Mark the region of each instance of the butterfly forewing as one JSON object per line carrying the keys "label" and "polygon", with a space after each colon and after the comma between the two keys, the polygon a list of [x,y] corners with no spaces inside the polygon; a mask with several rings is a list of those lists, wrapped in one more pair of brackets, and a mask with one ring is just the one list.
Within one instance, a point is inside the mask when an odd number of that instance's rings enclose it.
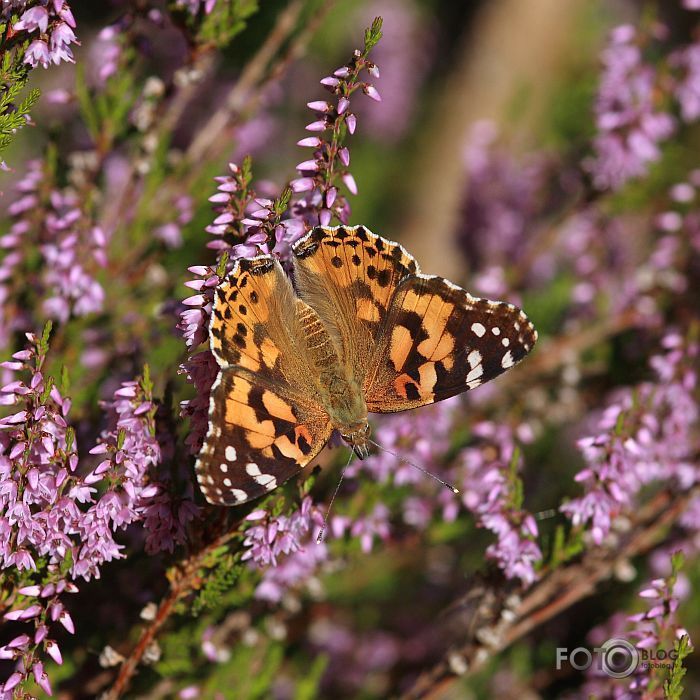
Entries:
{"label": "butterfly forewing", "polygon": [[217,504],[240,504],[266,493],[296,473],[322,449],[331,432],[329,419],[309,378],[312,370],[307,361],[291,284],[277,262],[268,255],[252,260],[240,260],[216,292],[210,328],[211,348],[221,368],[211,394],[208,432],[196,465],[197,478],[207,501]]}
{"label": "butterfly forewing", "polygon": [[519,361],[532,349],[537,337],[534,328],[522,311],[511,304],[472,297],[462,289],[440,277],[417,275],[407,279],[395,290],[385,322],[382,327],[364,387],[366,403],[370,412],[396,412],[442,400],[476,387],[496,377]]}
{"label": "butterfly forewing", "polygon": [[361,385],[376,347],[377,339],[386,317],[393,293],[401,281],[419,272],[417,262],[400,246],[376,235],[361,226],[328,228],[317,227],[294,245],[296,281],[300,296],[314,308],[335,339],[343,362],[351,368],[354,376]]}

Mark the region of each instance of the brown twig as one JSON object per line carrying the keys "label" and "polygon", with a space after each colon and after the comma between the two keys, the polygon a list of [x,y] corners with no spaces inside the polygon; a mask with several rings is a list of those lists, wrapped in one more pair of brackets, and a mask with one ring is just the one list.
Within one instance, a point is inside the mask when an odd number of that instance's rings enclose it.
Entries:
{"label": "brown twig", "polygon": [[170,590],[160,603],[155,617],[143,630],[135,647],[121,665],[118,675],[111,688],[102,696],[103,700],[117,700],[127,689],[145,653],[173,612],[177,603],[193,591],[199,582],[202,567],[207,557],[218,548],[225,544],[239,533],[236,522],[224,532],[190,556],[176,568],[170,580]]}
{"label": "brown twig", "polygon": [[550,572],[522,595],[501,593],[503,582],[479,591],[477,595],[467,593],[450,607],[450,620],[468,615],[468,635],[447,651],[444,658],[431,669],[423,673],[403,696],[404,700],[432,699],[445,697],[450,687],[461,677],[479,670],[491,658],[574,604],[593,594],[600,583],[611,577],[618,566],[633,557],[646,553],[662,540],[667,530],[676,520],[697,492],[675,494],[665,491],[658,494],[635,514],[627,538],[620,536],[617,544],[590,549],[579,559]]}
{"label": "brown twig", "polygon": [[300,15],[305,4],[304,0],[292,0],[280,14],[272,30],[251,60],[247,63],[238,80],[229,92],[222,107],[213,114],[190,145],[186,154],[186,161],[196,163],[207,160],[215,146],[231,127],[236,117],[243,109],[253,89],[262,82],[270,62],[295,30]]}

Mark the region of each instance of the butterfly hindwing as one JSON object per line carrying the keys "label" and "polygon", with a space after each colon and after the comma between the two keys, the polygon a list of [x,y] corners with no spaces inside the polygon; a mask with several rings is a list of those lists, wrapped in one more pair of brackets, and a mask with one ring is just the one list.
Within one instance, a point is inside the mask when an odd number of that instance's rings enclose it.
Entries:
{"label": "butterfly hindwing", "polygon": [[330,436],[329,418],[309,378],[312,371],[307,359],[298,313],[300,302],[295,299],[291,284],[278,263],[269,255],[250,260],[240,259],[216,291],[210,326],[211,349],[221,369],[211,393],[208,433],[196,464],[197,477],[207,501],[217,504],[241,504],[271,490],[296,473],[320,451]]}
{"label": "butterfly hindwing", "polygon": [[234,368],[226,368],[221,370],[211,394],[210,429],[196,465],[197,478],[204,495],[211,504],[235,505],[247,502],[272,490],[295,474],[318,454],[329,438],[331,431],[327,414],[321,409],[296,401],[281,388],[269,385],[258,375]]}
{"label": "butterfly hindwing", "polygon": [[407,279],[396,289],[370,365],[374,370],[366,377],[364,388],[368,410],[372,412],[396,412],[439,401],[476,387],[496,377],[522,359],[534,346],[537,336],[533,326],[522,311],[511,304],[472,297],[466,291],[439,277],[418,275]]}

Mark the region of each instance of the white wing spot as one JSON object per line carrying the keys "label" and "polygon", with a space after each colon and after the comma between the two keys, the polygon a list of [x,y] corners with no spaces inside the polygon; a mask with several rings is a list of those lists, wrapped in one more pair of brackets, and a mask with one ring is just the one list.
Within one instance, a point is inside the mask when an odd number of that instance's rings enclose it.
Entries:
{"label": "white wing spot", "polygon": [[479,364],[468,373],[466,380],[467,384],[471,385],[469,384],[483,375],[483,365]]}
{"label": "white wing spot", "polygon": [[260,474],[254,477],[255,481],[262,486],[266,488],[266,490],[271,490],[277,487],[277,481],[275,476],[270,474]]}
{"label": "white wing spot", "polygon": [[501,342],[504,347],[508,347],[510,343],[509,339],[506,337],[504,337]]}
{"label": "white wing spot", "polygon": [[471,381],[467,383],[467,385],[469,389],[473,389],[481,385],[482,381],[482,380],[477,378],[477,379]]}
{"label": "white wing spot", "polygon": [[237,457],[237,453],[235,448],[233,446],[229,445],[228,447],[227,445],[225,452],[225,456],[228,461],[233,462],[235,461]]}
{"label": "white wing spot", "polygon": [[482,362],[482,355],[478,350],[474,350],[469,353],[467,360],[471,368],[473,368],[478,365]]}
{"label": "white wing spot", "polygon": [[240,489],[235,488],[231,490],[231,494],[238,503],[245,501],[248,497],[247,493]]}
{"label": "white wing spot", "polygon": [[505,354],[502,359],[501,364],[504,369],[506,369],[514,365],[514,361],[511,353],[509,349]]}
{"label": "white wing spot", "polygon": [[499,327],[494,327],[491,330],[494,336],[499,336],[501,332]]}
{"label": "white wing spot", "polygon": [[221,463],[219,468],[222,473],[226,473],[228,470],[228,465],[225,463]]}
{"label": "white wing spot", "polygon": [[226,487],[230,487],[232,484],[231,479],[227,478],[225,478],[223,479],[223,483]]}
{"label": "white wing spot", "polygon": [[471,329],[476,336],[481,337],[485,334],[486,331],[485,326],[480,323],[476,322],[472,324]]}
{"label": "white wing spot", "polygon": [[259,467],[256,463],[248,463],[245,467],[246,473],[250,476],[255,477],[261,474]]}
{"label": "white wing spot", "polygon": [[212,485],[214,484],[214,480],[212,476],[210,475],[206,475],[205,478],[205,483]]}

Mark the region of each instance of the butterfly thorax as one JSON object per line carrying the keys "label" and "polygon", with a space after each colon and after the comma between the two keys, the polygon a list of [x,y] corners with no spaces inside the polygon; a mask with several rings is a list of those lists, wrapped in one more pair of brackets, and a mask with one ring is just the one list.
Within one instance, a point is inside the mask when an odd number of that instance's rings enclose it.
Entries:
{"label": "butterfly thorax", "polygon": [[296,299],[297,315],[303,330],[308,356],[315,371],[314,379],[322,400],[334,427],[360,458],[366,457],[368,453],[367,440],[369,433],[369,426],[367,420],[367,407],[361,388],[352,376],[350,369],[341,360],[336,344],[318,315],[311,307],[301,300]]}

